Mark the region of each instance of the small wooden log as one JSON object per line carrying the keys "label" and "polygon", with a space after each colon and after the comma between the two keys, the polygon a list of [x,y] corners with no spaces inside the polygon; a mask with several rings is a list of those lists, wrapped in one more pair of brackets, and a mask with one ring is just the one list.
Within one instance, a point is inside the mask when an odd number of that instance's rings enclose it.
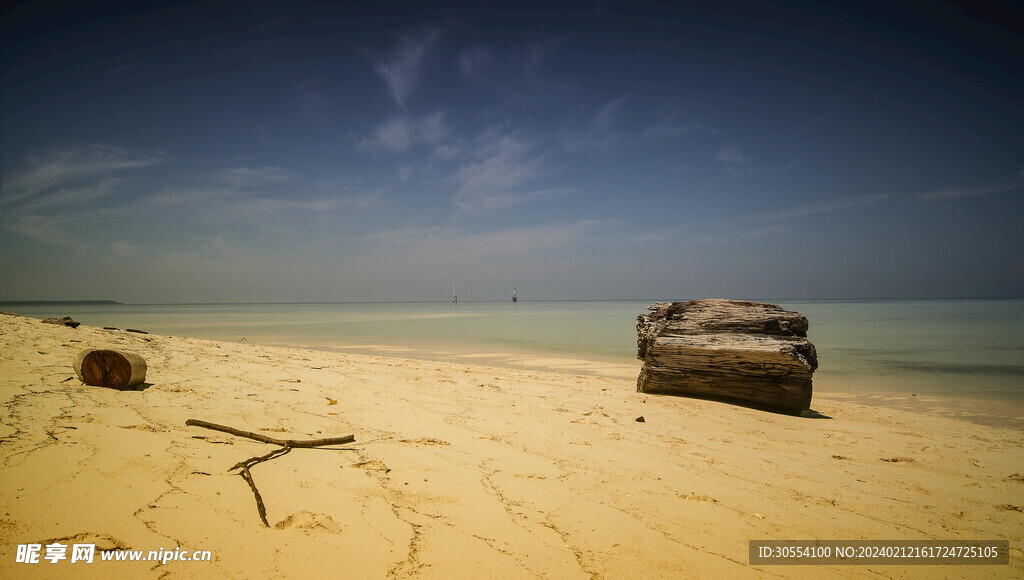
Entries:
{"label": "small wooden log", "polygon": [[73,367],[80,380],[87,385],[121,389],[126,389],[145,382],[147,367],[145,360],[136,354],[112,350],[103,350],[87,349],[78,353],[74,360]]}

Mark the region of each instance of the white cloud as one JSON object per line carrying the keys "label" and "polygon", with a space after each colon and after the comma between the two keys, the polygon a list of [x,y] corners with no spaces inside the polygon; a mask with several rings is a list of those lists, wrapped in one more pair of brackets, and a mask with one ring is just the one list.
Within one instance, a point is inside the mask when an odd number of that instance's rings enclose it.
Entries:
{"label": "white cloud", "polygon": [[99,227],[95,224],[117,220],[124,221],[126,215],[132,211],[128,208],[118,207],[61,215],[50,214],[46,215],[31,214],[27,215],[5,216],[2,224],[3,228],[34,240],[56,246],[73,246],[77,238],[76,231],[83,223],[87,229]]}
{"label": "white cloud", "polygon": [[110,248],[115,255],[122,257],[127,257],[133,252],[135,248],[127,242],[122,240],[118,240],[110,244]]}
{"label": "white cloud", "polygon": [[526,78],[533,78],[542,70],[548,57],[559,49],[571,36],[565,36],[559,38],[535,42],[527,45],[522,52],[524,72]]}
{"label": "white cloud", "polygon": [[728,145],[728,146],[721,147],[716,155],[716,159],[729,163],[736,163],[741,164],[746,163],[747,160],[745,155],[739,147],[735,145]]}
{"label": "white cloud", "polygon": [[257,188],[282,183],[288,179],[287,173],[278,167],[261,167],[257,168],[243,167],[223,169],[219,173],[219,180],[231,187],[238,188]]}
{"label": "white cloud", "polygon": [[956,199],[1010,192],[1014,190],[1024,188],[1024,183],[1019,182],[1015,184],[975,188],[953,188],[916,194],[913,197],[920,201],[929,202],[933,202],[948,201]]}
{"label": "white cloud", "polygon": [[431,145],[443,152],[447,146],[444,142],[450,136],[450,131],[446,123],[446,112],[437,112],[431,115],[419,118],[405,117],[396,117],[379,125],[376,129],[372,138],[356,138],[357,145],[365,151],[374,152],[380,151],[396,153],[406,152],[417,145],[424,144]]}
{"label": "white cloud", "polygon": [[490,129],[476,139],[473,145],[474,157],[472,161],[460,166],[453,178],[459,187],[453,201],[462,209],[473,211],[487,211],[500,209],[526,202],[561,197],[571,192],[574,188],[539,188],[531,185],[551,174],[547,154],[536,151],[537,147],[523,139],[519,133],[506,133],[500,127]]}
{"label": "white cloud", "polygon": [[367,207],[378,201],[380,197],[380,191],[367,194],[345,194],[332,197],[323,197],[307,199],[286,199],[254,198],[246,202],[264,213],[274,214],[281,211],[292,210],[319,212],[325,212],[334,211],[344,207]]}
{"label": "white cloud", "polygon": [[[746,222],[756,222],[777,221],[835,212],[869,207],[888,202],[892,203],[921,202],[925,203],[951,201],[972,197],[1004,193],[1024,188],[1024,184],[981,188],[955,188],[915,194],[872,194],[848,197],[812,204],[806,204],[784,210],[750,218]],[[769,228],[768,230],[755,230],[771,235],[779,232]]]}
{"label": "white cloud", "polygon": [[365,149],[381,149],[398,152],[403,152],[411,146],[415,137],[415,124],[405,119],[395,118],[378,126],[372,139],[362,141],[361,146]]}
{"label": "white cloud", "polygon": [[494,62],[494,57],[489,48],[477,46],[462,51],[458,57],[459,68],[462,74],[469,78],[475,78],[480,76],[493,66]]}
{"label": "white cloud", "polygon": [[5,177],[2,186],[2,199],[4,203],[16,202],[33,196],[52,188],[62,187],[81,186],[83,181],[107,177],[116,172],[153,166],[159,162],[158,157],[142,155],[114,146],[94,144],[86,146],[58,149],[52,149],[30,155],[27,160],[27,168],[9,178]]}
{"label": "white cloud", "polygon": [[440,227],[384,231],[369,237],[380,243],[383,251],[400,251],[405,257],[458,255],[463,259],[476,259],[543,255],[555,250],[591,241],[598,230],[610,222],[602,220],[585,220],[577,222],[521,228],[512,228],[485,232],[469,233],[454,228]]}
{"label": "white cloud", "polygon": [[684,122],[679,114],[675,113],[665,118],[657,124],[649,127],[644,130],[642,134],[645,139],[658,140],[671,139],[695,133],[704,133],[712,135],[717,135],[718,131],[701,123],[692,121]]}
{"label": "white cloud", "polygon": [[207,189],[177,189],[167,190],[147,197],[148,204],[156,206],[168,206],[206,204],[224,198],[233,198],[249,196],[252,192],[238,189],[224,188],[211,188]]}
{"label": "white cloud", "polygon": [[51,245],[64,245],[66,241],[66,236],[63,232],[62,222],[68,221],[46,216],[32,215],[26,215],[14,220],[4,220],[4,228],[31,239]]}
{"label": "white cloud", "polygon": [[440,37],[440,30],[433,27],[426,27],[414,35],[399,35],[399,45],[389,56],[375,66],[375,70],[382,78],[387,85],[392,98],[398,106],[404,108],[407,100],[414,91],[417,82],[422,73],[422,65],[426,57]]}
{"label": "white cloud", "polygon": [[682,227],[673,228],[646,232],[637,236],[630,238],[630,241],[634,243],[663,243],[667,242],[673,247],[681,245],[697,245],[722,244],[734,241],[734,238],[726,234],[710,235],[699,237],[686,237],[686,233]]}
{"label": "white cloud", "polygon": [[94,183],[78,187],[50,188],[47,192],[22,201],[17,209],[21,212],[30,213],[44,208],[53,209],[61,209],[91,201],[112,194],[119,190],[123,180],[115,177],[105,177]]}
{"label": "white cloud", "polygon": [[680,235],[680,231],[677,227],[673,229],[654,231],[650,231],[631,238],[630,241],[634,243],[641,243],[662,242],[674,239]]}
{"label": "white cloud", "polygon": [[596,149],[606,151],[614,145],[618,138],[613,131],[613,125],[620,105],[629,96],[624,96],[607,103],[598,109],[588,121],[583,129],[574,131],[563,131],[562,135],[563,143],[566,149],[572,151],[579,151]]}
{"label": "white cloud", "polygon": [[137,154],[122,148],[105,145],[91,145],[67,148],[51,148],[28,156],[23,170],[4,177],[1,199],[4,207],[0,215],[0,227],[37,241],[49,244],[70,246],[80,225],[122,219],[133,210],[124,203],[114,205],[103,201],[108,197],[122,192],[124,180],[119,174],[130,170],[148,167],[160,162],[156,157]]}
{"label": "white cloud", "polygon": [[872,206],[891,198],[886,194],[867,195],[848,197],[816,204],[803,205],[785,210],[751,218],[749,221],[772,221],[796,218],[806,216]]}

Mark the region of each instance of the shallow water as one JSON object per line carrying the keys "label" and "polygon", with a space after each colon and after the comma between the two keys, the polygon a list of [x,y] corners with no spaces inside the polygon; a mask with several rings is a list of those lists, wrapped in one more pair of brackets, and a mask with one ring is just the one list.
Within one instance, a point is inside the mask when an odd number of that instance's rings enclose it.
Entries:
{"label": "shallow water", "polygon": [[[635,320],[652,300],[635,301],[609,301],[442,303],[249,304],[201,305],[72,305],[0,306],[6,310],[38,318],[69,315],[86,325],[144,329],[150,333],[385,355],[598,373],[624,377],[635,376],[640,364],[635,358]],[[955,397],[1024,405],[1024,300],[781,301],[775,303],[806,315],[810,322],[809,338],[817,348],[820,366],[814,377],[815,393],[849,393]]]}

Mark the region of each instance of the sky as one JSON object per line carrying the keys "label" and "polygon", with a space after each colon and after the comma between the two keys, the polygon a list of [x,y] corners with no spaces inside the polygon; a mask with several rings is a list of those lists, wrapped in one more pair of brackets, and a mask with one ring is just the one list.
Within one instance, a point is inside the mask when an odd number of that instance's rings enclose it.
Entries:
{"label": "sky", "polygon": [[1024,297],[1024,6],[1019,2],[707,2],[347,2],[39,3],[4,8],[0,22],[0,172],[0,300],[110,299],[133,303],[389,301],[449,300],[454,281],[461,301],[508,300],[515,286],[521,300],[688,298],[816,299]]}

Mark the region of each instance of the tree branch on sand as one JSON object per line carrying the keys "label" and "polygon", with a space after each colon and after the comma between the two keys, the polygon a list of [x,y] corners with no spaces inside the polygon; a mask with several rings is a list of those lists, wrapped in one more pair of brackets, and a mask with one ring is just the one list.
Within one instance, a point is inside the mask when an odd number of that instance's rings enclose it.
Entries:
{"label": "tree branch on sand", "polygon": [[349,443],[355,440],[354,434],[340,437],[309,440],[282,440],[247,431],[196,419],[190,419],[185,422],[187,426],[195,426],[243,437],[270,444],[278,445],[281,447],[261,456],[255,456],[240,462],[228,469],[229,472],[240,469],[240,474],[247,483],[253,492],[261,521],[266,527],[270,527],[266,515],[265,505],[249,469],[259,463],[265,462],[288,453],[292,448],[311,448]]}

